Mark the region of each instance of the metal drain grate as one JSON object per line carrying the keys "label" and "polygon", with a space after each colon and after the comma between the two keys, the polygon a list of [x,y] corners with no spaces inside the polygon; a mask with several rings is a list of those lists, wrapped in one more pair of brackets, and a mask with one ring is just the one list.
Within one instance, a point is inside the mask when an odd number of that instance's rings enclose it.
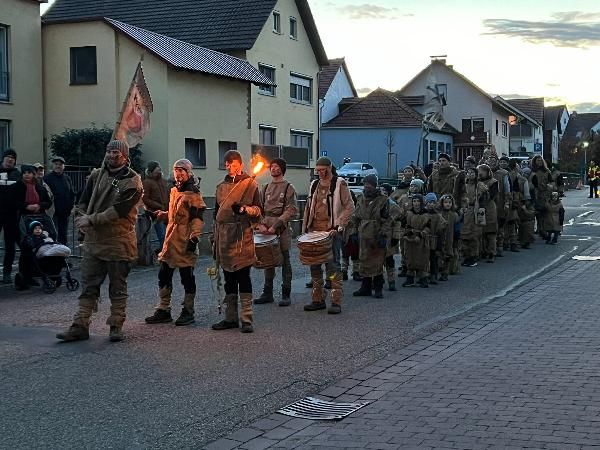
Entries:
{"label": "metal drain grate", "polygon": [[327,401],[311,397],[308,397],[287,406],[278,411],[278,413],[298,418],[313,420],[341,420],[356,411],[370,403],[369,401],[363,401],[351,403],[346,403]]}

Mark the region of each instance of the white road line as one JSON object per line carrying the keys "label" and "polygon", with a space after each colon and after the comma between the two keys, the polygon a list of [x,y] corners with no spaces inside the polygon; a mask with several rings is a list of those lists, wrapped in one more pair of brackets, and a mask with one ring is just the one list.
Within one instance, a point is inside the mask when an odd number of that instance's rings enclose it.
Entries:
{"label": "white road line", "polygon": [[588,215],[593,213],[593,211],[587,211],[583,213],[578,215],[578,216],[575,217],[579,218],[584,217]]}

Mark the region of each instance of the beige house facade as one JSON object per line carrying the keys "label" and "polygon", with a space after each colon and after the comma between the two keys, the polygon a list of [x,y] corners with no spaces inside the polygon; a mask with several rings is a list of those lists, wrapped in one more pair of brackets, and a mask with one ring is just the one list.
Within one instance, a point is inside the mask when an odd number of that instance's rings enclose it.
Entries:
{"label": "beige house facade", "polygon": [[[43,18],[43,46],[47,62],[44,67],[46,138],[66,128],[88,127],[92,124],[113,126],[140,55],[144,55],[143,68],[154,106],[151,122],[152,128],[142,146],[145,160],[156,159],[166,167],[179,158],[189,156],[199,146],[205,157],[191,159],[208,192],[225,174],[221,161],[224,152],[233,148],[240,150],[247,164],[257,151],[269,159],[280,155],[288,161],[287,177],[301,194],[307,192],[312,168],[318,156],[319,132],[318,88],[320,67],[328,62],[307,0],[266,0],[260,3],[242,0],[234,10],[218,0],[206,0],[201,3],[164,0],[132,0],[126,12],[119,1],[57,0]],[[247,82],[185,70],[164,62],[143,42],[139,42],[114,27],[111,20],[192,45],[217,51],[244,61],[255,69],[267,82]],[[72,48],[96,47],[97,77],[93,83],[82,85],[69,82]],[[161,14],[166,4],[170,7],[170,15]],[[258,180],[268,182],[268,173]]]}
{"label": "beige house facade", "polygon": [[0,152],[11,147],[18,153],[18,163],[43,162],[42,70],[42,59],[40,7],[40,1],[24,0],[2,0],[0,8]]}

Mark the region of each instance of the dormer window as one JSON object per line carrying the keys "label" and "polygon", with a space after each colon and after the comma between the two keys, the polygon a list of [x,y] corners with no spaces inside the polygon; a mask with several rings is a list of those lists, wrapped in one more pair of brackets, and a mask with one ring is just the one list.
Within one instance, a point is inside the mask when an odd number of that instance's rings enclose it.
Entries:
{"label": "dormer window", "polygon": [[281,16],[279,12],[275,11],[273,13],[273,31],[276,33],[281,34]]}
{"label": "dormer window", "polygon": [[291,39],[297,39],[297,22],[296,18],[292,17],[290,17],[290,21],[289,26],[290,27],[289,34]]}

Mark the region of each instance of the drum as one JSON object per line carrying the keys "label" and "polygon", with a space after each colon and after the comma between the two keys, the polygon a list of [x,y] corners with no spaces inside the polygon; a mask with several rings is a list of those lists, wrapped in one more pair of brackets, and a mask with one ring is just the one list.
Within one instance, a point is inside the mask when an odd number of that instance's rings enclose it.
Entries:
{"label": "drum", "polygon": [[303,265],[312,265],[325,263],[333,260],[332,239],[329,232],[309,232],[298,237],[297,241],[300,254],[300,260]]}
{"label": "drum", "polygon": [[283,265],[283,257],[278,236],[274,235],[269,235],[256,233],[254,236],[254,240],[256,257],[256,261],[253,265],[255,268],[262,269],[272,268]]}

